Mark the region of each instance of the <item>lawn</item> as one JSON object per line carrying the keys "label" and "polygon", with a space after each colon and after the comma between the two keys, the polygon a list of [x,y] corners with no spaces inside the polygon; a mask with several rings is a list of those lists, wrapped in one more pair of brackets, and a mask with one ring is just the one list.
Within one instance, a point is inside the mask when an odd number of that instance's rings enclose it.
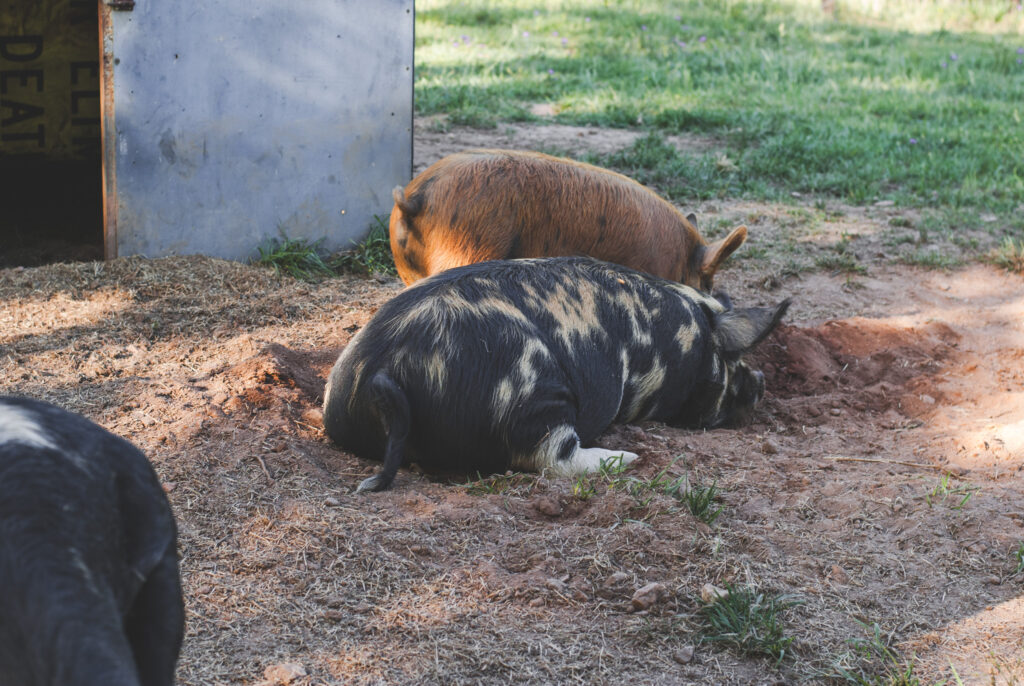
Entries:
{"label": "lawn", "polygon": [[[614,155],[587,158],[636,177],[681,204],[716,198],[747,198],[791,202],[795,194],[861,205],[884,201],[922,210],[933,231],[982,230],[999,239],[1024,236],[1024,9],[1008,2],[839,2],[827,13],[820,2],[655,2],[651,0],[569,0],[562,2],[519,0],[423,0],[416,5],[416,114],[435,115],[433,125],[496,126],[499,122],[539,120],[530,107],[546,104],[557,122],[638,129],[647,133],[632,148]],[[687,154],[666,143],[665,137],[682,132],[715,140],[715,152]]]}

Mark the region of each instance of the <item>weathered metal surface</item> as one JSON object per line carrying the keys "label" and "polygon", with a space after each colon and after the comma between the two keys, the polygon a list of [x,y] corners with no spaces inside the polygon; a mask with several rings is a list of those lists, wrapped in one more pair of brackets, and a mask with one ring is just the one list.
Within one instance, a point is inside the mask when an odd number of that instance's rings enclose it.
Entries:
{"label": "weathered metal surface", "polygon": [[[374,214],[388,214],[391,204],[390,190],[411,177],[413,45],[413,0],[311,0],[301,3],[237,0],[218,3],[139,2],[131,13],[102,8],[104,45],[112,58],[114,164],[116,207],[107,217],[118,255],[161,255],[199,253],[234,259],[250,258],[261,241],[284,232],[289,236],[323,241],[326,249],[344,248],[367,233]],[[111,86],[110,74],[105,70],[104,94]]]}

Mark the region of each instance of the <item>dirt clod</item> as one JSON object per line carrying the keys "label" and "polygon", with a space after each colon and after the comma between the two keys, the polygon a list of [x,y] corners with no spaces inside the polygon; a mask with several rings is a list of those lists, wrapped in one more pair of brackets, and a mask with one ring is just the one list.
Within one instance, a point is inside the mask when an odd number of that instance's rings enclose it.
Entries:
{"label": "dirt clod", "polygon": [[307,676],[307,671],[303,665],[296,663],[284,663],[268,666],[264,671],[264,678],[271,684],[286,686],[301,677]]}
{"label": "dirt clod", "polygon": [[705,583],[701,588],[701,599],[706,604],[710,604],[719,600],[727,598],[729,596],[729,592],[725,589],[720,588],[710,583]]}
{"label": "dirt clod", "polygon": [[639,611],[648,610],[655,605],[664,601],[669,597],[669,592],[666,586],[659,582],[653,582],[644,586],[636,591],[631,598],[631,602],[633,609]]}
{"label": "dirt clod", "polygon": [[695,654],[695,647],[692,645],[686,645],[673,653],[673,659],[680,664],[688,664],[692,662]]}
{"label": "dirt clod", "polygon": [[532,503],[533,508],[538,512],[549,517],[556,517],[562,514],[563,509],[561,504],[553,497],[545,495],[538,495],[533,498]]}

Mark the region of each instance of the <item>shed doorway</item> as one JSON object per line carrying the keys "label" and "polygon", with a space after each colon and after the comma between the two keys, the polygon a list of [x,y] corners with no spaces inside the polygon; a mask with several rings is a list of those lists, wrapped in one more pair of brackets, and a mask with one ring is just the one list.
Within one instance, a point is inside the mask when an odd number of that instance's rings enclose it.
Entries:
{"label": "shed doorway", "polygon": [[97,0],[6,0],[0,10],[0,267],[35,266],[57,262],[104,259],[104,250],[100,99],[99,21]]}

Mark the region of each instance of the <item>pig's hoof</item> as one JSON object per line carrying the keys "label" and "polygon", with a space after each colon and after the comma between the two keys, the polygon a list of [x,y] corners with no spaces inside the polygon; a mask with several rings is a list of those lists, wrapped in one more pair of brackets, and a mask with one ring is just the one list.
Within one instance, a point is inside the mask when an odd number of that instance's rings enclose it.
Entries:
{"label": "pig's hoof", "polygon": [[385,480],[381,474],[377,474],[362,481],[356,489],[356,494],[366,491],[375,492],[385,490],[390,484]]}

